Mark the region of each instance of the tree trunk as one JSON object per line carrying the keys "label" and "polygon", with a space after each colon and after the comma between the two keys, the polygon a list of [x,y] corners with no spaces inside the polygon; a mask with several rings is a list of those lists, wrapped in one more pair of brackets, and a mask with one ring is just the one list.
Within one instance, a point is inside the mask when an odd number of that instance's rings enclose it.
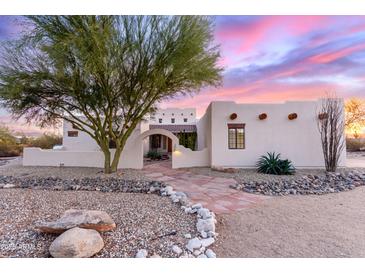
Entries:
{"label": "tree trunk", "polygon": [[115,152],[113,160],[111,166],[111,172],[116,172],[118,167],[118,165],[122,151],[123,151],[123,147],[117,147]]}
{"label": "tree trunk", "polygon": [[111,158],[111,157],[109,149],[105,150],[103,150],[104,156],[104,172],[105,174],[109,174],[112,173],[111,164],[110,166]]}

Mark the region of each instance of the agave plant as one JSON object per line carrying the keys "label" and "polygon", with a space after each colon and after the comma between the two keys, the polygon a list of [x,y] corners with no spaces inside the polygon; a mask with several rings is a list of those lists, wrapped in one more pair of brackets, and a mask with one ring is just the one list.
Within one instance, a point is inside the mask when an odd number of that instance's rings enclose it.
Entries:
{"label": "agave plant", "polygon": [[287,159],[283,160],[280,160],[280,163],[279,163],[281,171],[280,175],[291,175],[295,173],[295,169],[291,161]]}
{"label": "agave plant", "polygon": [[270,152],[266,154],[268,155],[264,155],[260,157],[256,165],[257,167],[257,171],[260,173],[279,175],[289,175],[294,173],[295,169],[292,164],[290,160],[286,159],[284,160],[280,159],[280,154],[276,154],[275,152],[270,153]]}

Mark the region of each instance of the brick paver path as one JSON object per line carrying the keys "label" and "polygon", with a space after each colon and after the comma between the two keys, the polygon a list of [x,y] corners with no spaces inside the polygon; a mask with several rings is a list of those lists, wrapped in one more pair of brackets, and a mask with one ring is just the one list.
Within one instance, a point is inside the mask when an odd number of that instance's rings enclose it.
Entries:
{"label": "brick paver path", "polygon": [[270,198],[266,196],[250,194],[230,188],[229,186],[236,182],[233,178],[215,177],[196,174],[183,169],[170,169],[168,162],[150,164],[144,167],[143,171],[146,176],[157,181],[163,181],[172,186],[175,190],[185,192],[192,202],[200,203],[207,208],[218,214],[225,213],[229,213],[237,211],[253,206],[261,201]]}

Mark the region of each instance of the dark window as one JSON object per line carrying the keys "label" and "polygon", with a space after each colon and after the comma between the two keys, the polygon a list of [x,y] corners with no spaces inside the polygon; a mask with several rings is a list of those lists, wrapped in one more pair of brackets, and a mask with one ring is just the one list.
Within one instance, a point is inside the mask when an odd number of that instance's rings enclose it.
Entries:
{"label": "dark window", "polygon": [[159,122],[160,123],[162,123],[162,119],[160,117]]}
{"label": "dark window", "polygon": [[116,148],[116,144],[114,140],[109,140],[109,148],[111,149],[115,149]]}
{"label": "dark window", "polygon": [[151,137],[152,141],[151,139],[151,144],[153,149],[156,149],[161,147],[161,135],[152,135]]}
{"label": "dark window", "polygon": [[193,116],[193,113],[191,113],[191,116]]}
{"label": "dark window", "polygon": [[166,149],[166,145],[167,137],[163,135],[162,137],[163,149]]}
{"label": "dark window", "polygon": [[78,131],[68,131],[67,133],[68,137],[78,137]]}
{"label": "dark window", "polygon": [[228,124],[228,145],[229,149],[244,149],[245,147],[245,125],[243,124]]}
{"label": "dark window", "polygon": [[171,123],[175,123],[175,118],[171,118]]}
{"label": "dark window", "polygon": [[186,118],[184,118],[184,122],[187,122],[189,120]]}
{"label": "dark window", "polygon": [[181,113],[181,116],[183,116],[183,113]]}

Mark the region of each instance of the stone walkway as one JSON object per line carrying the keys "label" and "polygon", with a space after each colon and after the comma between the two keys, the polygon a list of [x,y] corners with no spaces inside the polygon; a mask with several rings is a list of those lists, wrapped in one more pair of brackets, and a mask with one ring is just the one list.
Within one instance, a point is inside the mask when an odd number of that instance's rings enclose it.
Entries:
{"label": "stone walkway", "polygon": [[251,194],[232,189],[228,187],[236,182],[233,178],[214,177],[197,174],[181,169],[171,169],[169,161],[158,163],[150,164],[144,167],[143,171],[146,176],[157,181],[163,181],[172,186],[175,190],[185,192],[192,202],[198,202],[209,209],[218,214],[235,212],[252,206],[271,197]]}

